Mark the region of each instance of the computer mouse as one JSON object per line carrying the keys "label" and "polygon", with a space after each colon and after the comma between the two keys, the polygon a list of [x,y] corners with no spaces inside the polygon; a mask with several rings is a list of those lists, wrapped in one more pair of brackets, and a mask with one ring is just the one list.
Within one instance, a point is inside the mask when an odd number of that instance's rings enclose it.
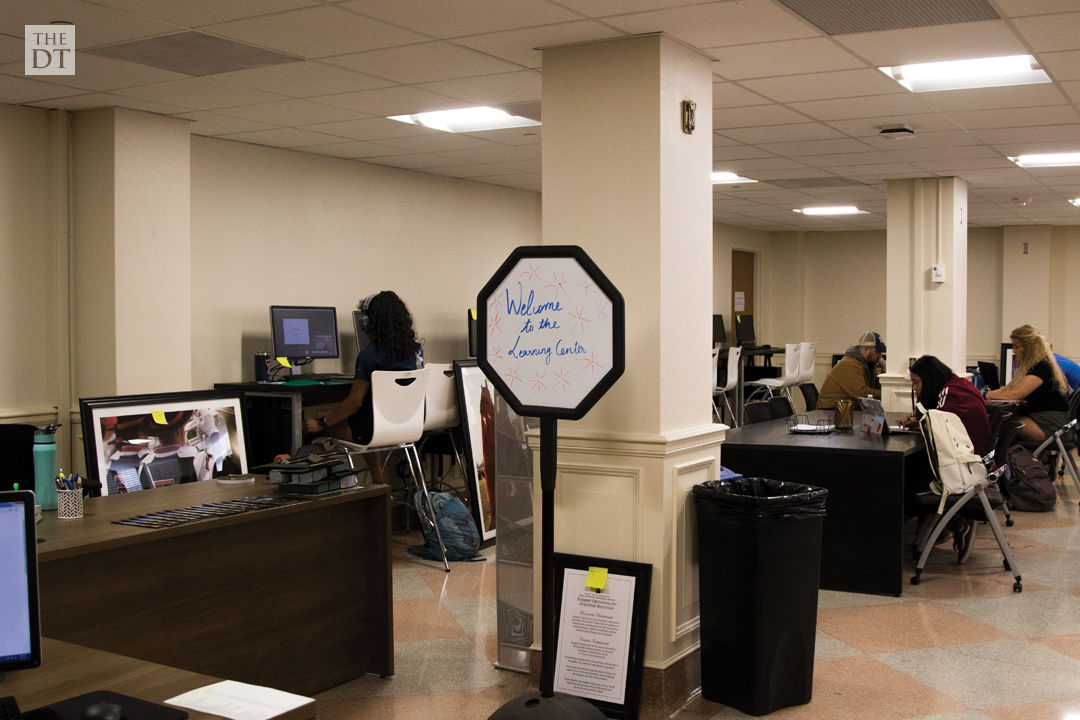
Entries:
{"label": "computer mouse", "polygon": [[86,706],[83,710],[81,720],[123,720],[124,716],[123,709],[120,705],[107,702],[99,702]]}

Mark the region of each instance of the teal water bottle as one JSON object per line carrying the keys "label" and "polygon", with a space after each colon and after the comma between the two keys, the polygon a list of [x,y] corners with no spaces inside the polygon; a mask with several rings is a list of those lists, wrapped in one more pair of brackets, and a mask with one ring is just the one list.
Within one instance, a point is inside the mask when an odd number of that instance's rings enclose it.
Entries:
{"label": "teal water bottle", "polygon": [[60,425],[53,424],[36,430],[34,436],[33,455],[36,502],[41,505],[43,510],[54,510],[57,506],[56,481],[57,474],[56,445],[55,434]]}

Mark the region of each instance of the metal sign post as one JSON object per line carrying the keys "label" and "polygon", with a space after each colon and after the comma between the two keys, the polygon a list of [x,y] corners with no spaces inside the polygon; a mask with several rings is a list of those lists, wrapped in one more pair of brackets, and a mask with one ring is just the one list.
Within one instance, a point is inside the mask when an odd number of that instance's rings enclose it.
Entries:
{"label": "metal sign post", "polygon": [[478,365],[518,415],[540,417],[540,473],[542,497],[541,555],[543,636],[540,697],[532,693],[510,701],[490,716],[489,720],[504,720],[517,717],[604,718],[603,713],[582,698],[554,693],[555,658],[554,541],[554,495],[557,465],[557,419],[581,419],[624,372],[625,340],[625,309],[622,296],[580,246],[530,246],[515,249],[477,296]]}

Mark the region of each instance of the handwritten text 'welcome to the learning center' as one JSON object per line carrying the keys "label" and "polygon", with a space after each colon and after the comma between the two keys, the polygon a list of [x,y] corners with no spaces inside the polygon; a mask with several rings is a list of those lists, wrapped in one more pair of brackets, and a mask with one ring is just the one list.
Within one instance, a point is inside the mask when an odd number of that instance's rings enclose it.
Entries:
{"label": "handwritten text 'welcome to the learning center'", "polygon": [[[529,290],[526,298],[522,284],[518,282],[518,297],[516,301],[511,298],[509,287],[505,291],[507,315],[525,319],[512,348],[506,354],[514,358],[543,357],[545,364],[550,364],[552,356],[568,356],[585,354],[588,350],[576,340],[571,343],[560,336],[551,344],[551,334],[563,332],[556,316],[563,312],[563,307],[559,301],[535,303],[534,290]],[[526,339],[524,345],[522,339],[526,336],[531,336]]]}

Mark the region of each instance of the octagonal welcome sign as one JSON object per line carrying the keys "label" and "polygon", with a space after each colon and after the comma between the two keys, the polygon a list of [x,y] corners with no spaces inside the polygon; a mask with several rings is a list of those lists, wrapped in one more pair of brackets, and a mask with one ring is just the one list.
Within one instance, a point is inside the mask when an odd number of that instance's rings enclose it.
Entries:
{"label": "octagonal welcome sign", "polygon": [[624,372],[625,332],[625,308],[622,296],[580,246],[532,246],[516,248],[483,288],[477,297],[478,341],[478,364],[519,415],[580,419]]}

